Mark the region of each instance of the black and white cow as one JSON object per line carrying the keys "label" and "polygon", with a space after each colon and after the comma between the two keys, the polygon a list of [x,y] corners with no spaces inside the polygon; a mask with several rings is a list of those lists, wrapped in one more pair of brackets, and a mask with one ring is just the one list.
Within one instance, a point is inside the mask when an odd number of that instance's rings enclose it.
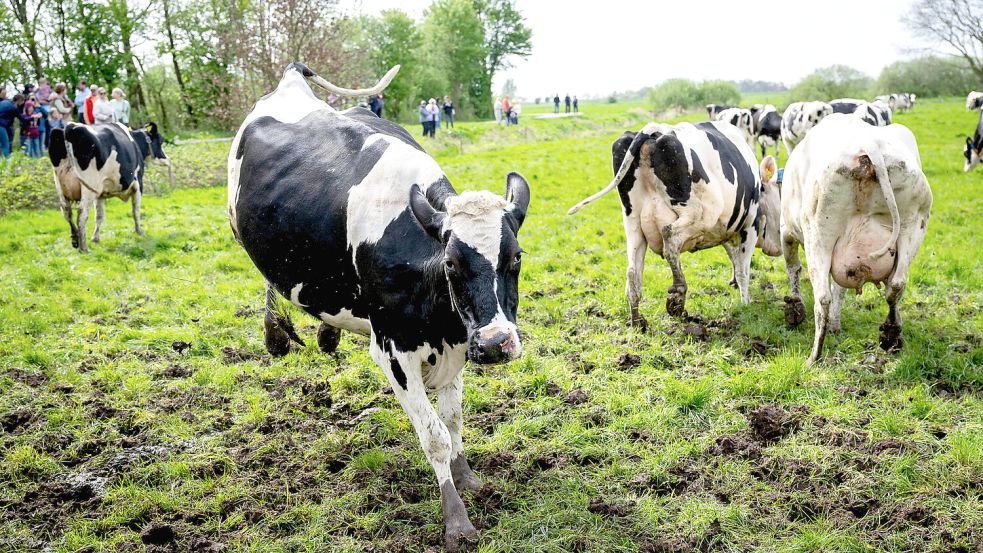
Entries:
{"label": "black and white cow", "polygon": [[625,132],[612,146],[614,179],[607,187],[572,207],[568,213],[572,214],[618,187],[623,207],[623,222],[627,237],[628,264],[626,289],[633,325],[645,327],[646,321],[638,312],[646,250],[650,249],[668,261],[674,278],[665,306],[671,316],[684,316],[687,286],[680,263],[680,253],[724,245],[732,263],[733,273],[743,303],[749,303],[749,269],[754,248],[758,244],[767,255],[779,256],[779,192],[774,182],[777,171],[775,160],[768,155],[758,167],[753,151],[734,126],[720,122],[705,122],[697,124],[682,123],[675,125],[649,123],[638,132]]}
{"label": "black and white cow", "polygon": [[827,102],[817,101],[809,102],[796,102],[789,105],[783,114],[781,126],[781,136],[789,155],[798,143],[805,137],[809,130],[816,126],[823,118],[833,113],[833,107]]}
{"label": "black and white cow", "polygon": [[846,291],[853,288],[859,293],[866,283],[885,284],[889,313],[881,329],[880,344],[887,351],[901,348],[901,319],[898,309],[910,266],[925,236],[933,196],[922,169],[916,142],[911,131],[901,125],[878,127],[862,124],[858,118],[838,113],[828,117],[812,131],[791,155],[785,168],[782,193],[781,240],[791,292],[786,301],[786,322],[795,327],[805,319],[805,306],[801,299],[799,245],[804,246],[814,298],[815,338],[809,364],[813,363],[820,357],[826,332],[840,329],[840,314]]}
{"label": "black and white cow", "polygon": [[715,116],[722,111],[728,109],[735,108],[738,106],[710,104],[707,104],[706,107],[708,119],[712,120],[716,120]]}
{"label": "black and white cow", "polygon": [[[334,351],[342,330],[370,336],[370,355],[385,375],[415,429],[440,486],[447,549],[457,551],[461,539],[476,535],[457,488],[478,489],[481,485],[466,461],[462,439],[462,370],[467,359],[482,364],[507,362],[523,354],[516,322],[521,254],[517,234],[526,216],[531,194],[526,179],[514,172],[507,176],[505,198],[486,191],[457,193],[439,166],[403,128],[360,107],[338,112],[313,94],[309,81],[339,96],[372,95],[381,92],[398,70],[396,66],[371,90],[348,90],[333,85],[296,62],[287,68],[275,91],[260,99],[239,129],[229,154],[228,209],[232,231],[265,279],[267,291],[266,344],[271,354],[286,354],[290,339],[298,340],[287,317],[277,312],[274,299],[277,293],[322,322],[317,337],[322,351]],[[439,400],[436,411],[426,393],[435,389]]]}
{"label": "black and white cow", "polygon": [[867,103],[865,100],[848,98],[842,98],[838,99],[832,100],[829,103],[832,108],[834,113],[852,114],[859,108]]}
{"label": "black and white cow", "polygon": [[983,92],[972,91],[968,94],[966,104],[966,110],[983,110]]}
{"label": "black and white cow", "polygon": [[981,111],[979,120],[973,137],[967,137],[965,143],[964,154],[966,161],[964,168],[964,172],[969,172],[979,165],[983,154],[983,111]]}
{"label": "black and white cow", "polygon": [[[88,253],[86,237],[88,215],[92,207],[96,208],[96,222],[92,242],[99,242],[101,226],[105,219],[104,198],[113,197],[131,201],[135,230],[138,235],[143,235],[140,222],[140,207],[146,161],[153,159],[167,166],[172,186],[173,180],[170,163],[162,148],[162,138],[155,123],[149,123],[144,129],[132,130],[121,124],[87,125],[68,123],[65,128],[52,129],[49,147],[49,157],[53,166],[55,186],[63,215],[70,224],[72,245],[84,253]],[[77,226],[72,217],[72,205],[75,201],[79,203]]]}
{"label": "black and white cow", "polygon": [[752,114],[750,110],[741,108],[734,107],[719,111],[713,118],[713,120],[729,123],[739,129],[749,146],[754,150],[754,132],[753,127]]}
{"label": "black and white cow", "polygon": [[890,104],[880,100],[870,103],[863,100],[847,98],[843,98],[830,101],[829,103],[832,108],[834,113],[847,114],[851,114],[873,126],[885,126],[891,124],[891,109]]}
{"label": "black and white cow", "polygon": [[755,104],[751,109],[753,129],[761,148],[763,158],[766,154],[766,150],[769,146],[774,148],[774,155],[777,159],[780,153],[781,123],[781,116],[774,105],[770,104]]}

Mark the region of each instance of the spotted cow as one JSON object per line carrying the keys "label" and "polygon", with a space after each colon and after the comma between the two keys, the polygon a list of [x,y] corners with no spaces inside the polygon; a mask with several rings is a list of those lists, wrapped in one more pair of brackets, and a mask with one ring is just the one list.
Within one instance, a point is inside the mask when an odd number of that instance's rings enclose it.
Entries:
{"label": "spotted cow", "polygon": [[744,304],[750,301],[748,282],[751,258],[756,244],[772,257],[779,254],[779,192],[774,182],[777,170],[774,158],[767,156],[758,167],[752,150],[736,127],[722,122],[695,123],[682,123],[675,125],[649,123],[638,132],[625,132],[612,146],[614,178],[607,187],[572,207],[568,213],[572,214],[616,188],[620,194],[628,246],[627,292],[632,324],[644,327],[646,323],[638,309],[642,289],[644,260],[647,248],[667,259],[674,279],[665,304],[671,316],[684,316],[687,286],[680,263],[680,253],[724,245],[732,263],[733,275]]}
{"label": "spotted cow", "polygon": [[[396,66],[372,89],[353,90],[337,87],[296,62],[286,69],[276,89],[258,101],[236,134],[229,154],[228,209],[233,233],[266,281],[267,310],[264,333],[268,350],[277,356],[288,352],[291,340],[301,343],[288,318],[277,306],[278,295],[288,299],[297,307],[322,322],[316,338],[323,352],[336,350],[342,330],[369,336],[369,354],[381,369],[415,429],[440,487],[447,550],[455,551],[476,533],[458,492],[459,488],[477,489],[482,486],[466,460],[462,438],[463,368],[467,359],[482,364],[507,362],[522,355],[522,344],[516,323],[522,250],[517,237],[530,203],[530,186],[519,173],[506,176],[505,198],[486,191],[456,192],[444,172],[405,129],[360,107],[338,112],[313,94],[310,82],[338,96],[378,95],[396,74]],[[437,391],[437,409],[428,401],[428,391]]]}
{"label": "spotted cow", "polygon": [[753,131],[761,148],[762,159],[766,154],[766,150],[769,146],[774,148],[774,155],[777,159],[780,153],[781,123],[781,116],[774,105],[770,104],[756,104],[751,108]]}
{"label": "spotted cow", "polygon": [[833,113],[833,108],[829,103],[817,101],[809,102],[796,102],[789,105],[783,114],[781,126],[781,135],[787,151],[790,155],[797,144],[805,137],[809,130],[816,126],[825,117]]}
{"label": "spotted cow", "polygon": [[[70,225],[72,245],[85,254],[89,251],[86,239],[88,215],[94,206],[96,211],[96,221],[92,241],[98,243],[100,239],[100,231],[105,218],[104,201],[108,196],[131,201],[135,232],[143,236],[140,219],[140,208],[146,162],[152,159],[167,166],[172,186],[173,180],[170,163],[162,148],[162,139],[156,124],[150,122],[144,129],[132,130],[121,124],[87,125],[69,123],[63,128],[52,129],[48,153],[53,169],[55,186],[63,215]],[[73,220],[72,206],[75,202],[79,204],[77,223]]]}
{"label": "spotted cow", "polygon": [[964,156],[966,160],[964,167],[964,172],[968,172],[972,170],[980,164],[981,156],[983,156],[983,111],[981,111],[979,120],[976,127],[973,137],[967,137],[964,149]]}
{"label": "spotted cow", "polygon": [[966,110],[979,110],[983,109],[983,92],[979,92],[973,91],[968,94],[966,102]]}
{"label": "spotted cow", "polygon": [[752,113],[750,110],[741,108],[728,108],[717,113],[712,119],[728,123],[734,126],[741,132],[749,146],[754,150],[754,137],[755,135],[753,127]]}

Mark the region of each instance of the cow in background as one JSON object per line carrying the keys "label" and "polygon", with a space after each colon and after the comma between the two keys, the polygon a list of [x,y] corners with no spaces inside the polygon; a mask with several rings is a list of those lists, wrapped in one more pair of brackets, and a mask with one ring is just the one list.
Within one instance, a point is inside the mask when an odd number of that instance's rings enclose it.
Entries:
{"label": "cow in background", "polygon": [[751,109],[753,131],[761,148],[762,158],[766,155],[766,150],[769,146],[774,148],[774,155],[777,159],[780,153],[781,123],[781,116],[774,105],[770,104],[755,104]]}
{"label": "cow in background", "polygon": [[781,126],[781,136],[789,155],[800,141],[804,139],[807,133],[825,117],[833,113],[833,108],[829,103],[817,101],[809,102],[796,102],[789,105],[783,114]]}
{"label": "cow in background", "polygon": [[966,102],[966,110],[979,110],[983,109],[983,92],[979,92],[973,91],[968,94]]}
{"label": "cow in background", "polygon": [[734,108],[738,106],[723,105],[711,104],[707,104],[706,107],[708,118],[710,120],[715,120],[715,115],[719,113],[724,110]]}
{"label": "cow in background", "polygon": [[964,154],[966,161],[964,168],[964,172],[968,172],[972,170],[980,164],[981,156],[983,153],[983,111],[981,111],[979,120],[974,133],[974,137],[967,137],[965,143]]}
{"label": "cow in background", "polygon": [[750,110],[741,108],[728,108],[717,113],[712,119],[728,123],[736,127],[744,135],[749,146],[754,150],[754,133],[752,113]]}
{"label": "cow in background", "polygon": [[[170,180],[173,187],[173,174],[170,161],[162,150],[162,138],[155,123],[148,123],[145,128],[132,131],[122,124],[86,125],[70,122],[63,128],[52,129],[49,147],[49,155],[53,168],[55,185],[62,213],[70,225],[72,245],[85,254],[89,251],[86,239],[89,212],[95,206],[96,220],[92,241],[98,243],[102,224],[105,219],[104,201],[109,196],[131,201],[135,232],[143,236],[140,219],[140,210],[146,161],[154,160],[168,167]],[[72,203],[79,203],[77,226],[72,215]]]}

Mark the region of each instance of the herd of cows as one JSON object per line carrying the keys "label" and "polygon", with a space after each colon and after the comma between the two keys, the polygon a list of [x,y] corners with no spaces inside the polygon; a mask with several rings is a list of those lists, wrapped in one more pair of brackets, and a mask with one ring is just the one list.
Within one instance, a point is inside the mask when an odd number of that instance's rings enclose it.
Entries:
{"label": "herd of cows", "polygon": [[[454,551],[476,534],[458,490],[482,487],[467,461],[461,435],[464,362],[504,363],[522,356],[522,337],[516,324],[522,251],[518,238],[530,204],[530,184],[518,173],[507,174],[504,197],[483,190],[457,193],[442,170],[405,129],[360,107],[338,112],[315,95],[312,84],[340,97],[380,94],[400,69],[395,67],[373,88],[355,90],[337,87],[297,62],[287,68],[276,89],[257,102],[235,135],[228,159],[228,216],[233,233],[266,281],[265,345],[272,355],[288,354],[292,342],[304,345],[277,296],[322,321],[315,337],[321,350],[333,353],[343,330],[368,336],[371,357],[382,370],[415,429],[440,487],[447,550]],[[902,347],[899,305],[910,265],[926,233],[932,199],[913,134],[904,126],[890,123],[892,112],[913,107],[915,95],[897,94],[871,101],[845,100],[791,104],[782,117],[771,104],[751,109],[708,105],[708,123],[646,124],[641,130],[625,132],[612,146],[614,179],[603,189],[570,209],[571,214],[617,188],[621,200],[628,255],[626,291],[633,325],[646,325],[639,311],[645,253],[650,249],[670,263],[673,281],[665,304],[670,316],[684,316],[687,287],[679,254],[723,245],[733,265],[731,283],[739,288],[742,303],[749,303],[749,268],[755,248],[770,256],[783,255],[790,286],[784,317],[794,327],[807,315],[800,293],[800,245],[805,249],[814,295],[815,338],[809,362],[819,359],[826,333],[838,330],[846,290],[885,284],[889,313],[881,329],[880,345],[889,352]],[[168,162],[155,124],[133,132],[121,125],[87,126],[70,124],[53,132],[50,153],[63,213],[70,224],[73,245],[84,251],[88,210],[97,208],[96,243],[107,197],[131,198],[136,231],[141,234],[139,210],[146,161]],[[966,143],[967,172],[979,163],[983,126]],[[782,140],[790,155],[783,171],[765,150]],[[972,93],[966,103],[971,110],[983,105],[983,93]],[[80,202],[78,226],[72,220],[72,202]],[[755,140],[762,147],[762,162],[755,158]],[[436,409],[427,396],[436,390]]]}

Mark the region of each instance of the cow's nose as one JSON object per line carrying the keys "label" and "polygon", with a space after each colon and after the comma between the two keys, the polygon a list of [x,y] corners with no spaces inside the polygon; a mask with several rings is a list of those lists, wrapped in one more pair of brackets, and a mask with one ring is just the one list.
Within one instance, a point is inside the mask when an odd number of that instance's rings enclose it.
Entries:
{"label": "cow's nose", "polygon": [[511,334],[507,332],[498,332],[486,340],[480,336],[476,336],[470,345],[468,352],[468,356],[473,362],[481,364],[495,364],[505,362],[511,357],[514,346]]}

